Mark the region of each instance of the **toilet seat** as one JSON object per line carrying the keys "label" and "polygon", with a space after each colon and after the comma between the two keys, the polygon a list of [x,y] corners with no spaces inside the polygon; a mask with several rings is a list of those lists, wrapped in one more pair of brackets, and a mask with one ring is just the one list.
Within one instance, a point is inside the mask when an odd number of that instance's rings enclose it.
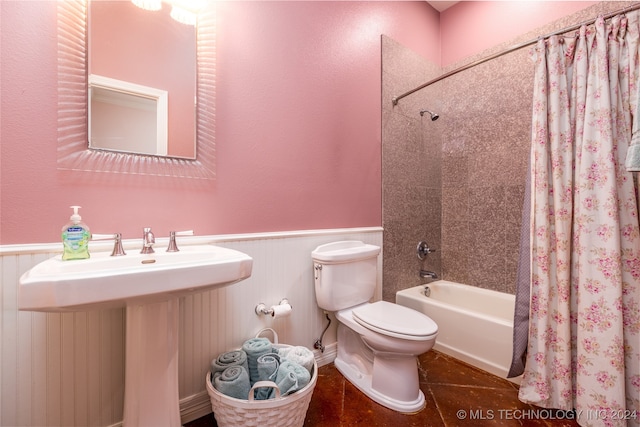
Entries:
{"label": "toilet seat", "polygon": [[438,328],[436,323],[430,318],[422,313],[412,309],[385,301],[380,301],[369,304],[365,304],[352,310],[352,318],[358,323],[366,328],[388,336],[410,340],[426,340],[431,339],[437,334]]}

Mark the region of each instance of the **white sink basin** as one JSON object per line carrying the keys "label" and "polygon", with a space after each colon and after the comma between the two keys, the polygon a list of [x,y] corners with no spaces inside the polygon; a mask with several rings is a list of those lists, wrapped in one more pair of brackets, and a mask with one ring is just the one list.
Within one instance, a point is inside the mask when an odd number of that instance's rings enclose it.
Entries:
{"label": "white sink basin", "polygon": [[231,284],[249,277],[252,270],[252,258],[245,254],[234,250],[211,245],[182,246],[179,252],[158,252],[146,255],[130,253],[124,256],[111,257],[109,252],[92,253],[90,259],[63,261],[60,255],[38,264],[20,278],[19,295],[19,306],[21,310],[54,312],[87,310],[96,308],[121,307],[132,304],[144,304],[162,301]]}
{"label": "white sink basin", "polygon": [[62,261],[61,256],[54,257],[35,266],[20,278],[19,293],[19,306],[21,310],[56,312],[73,311],[126,306],[125,383],[124,416],[123,423],[125,427],[155,426],[180,427],[178,367],[179,319],[179,297],[185,295],[231,284],[251,276],[253,260],[250,256],[234,250],[210,245],[182,246],[179,252],[159,252],[147,255],[135,254],[113,257],[108,252],[94,253],[86,260]]}

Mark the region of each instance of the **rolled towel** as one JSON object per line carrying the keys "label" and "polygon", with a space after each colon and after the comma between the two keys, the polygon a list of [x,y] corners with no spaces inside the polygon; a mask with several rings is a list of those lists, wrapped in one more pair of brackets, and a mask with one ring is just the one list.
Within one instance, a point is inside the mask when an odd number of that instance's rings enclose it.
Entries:
{"label": "rolled towel", "polygon": [[222,372],[227,368],[231,366],[241,366],[245,368],[248,373],[249,369],[247,359],[247,354],[242,350],[234,350],[227,352],[223,353],[218,356],[211,361],[211,373]]}
{"label": "rolled towel", "polygon": [[293,361],[304,367],[311,373],[312,369],[314,365],[314,354],[311,350],[306,347],[302,346],[293,346],[289,347],[284,347],[279,349],[279,353],[282,359]]}
{"label": "rolled towel", "polygon": [[248,399],[248,395],[251,388],[249,380],[249,375],[246,369],[241,366],[230,366],[223,371],[213,374],[213,386],[219,391],[224,394],[237,399]]}
{"label": "rolled towel", "polygon": [[[278,369],[281,362],[280,355],[273,353],[269,353],[258,357],[257,361],[258,381],[271,381],[275,383]],[[265,400],[273,398],[276,390],[272,387],[261,387],[255,389],[255,400]]]}
{"label": "rolled towel", "polygon": [[285,359],[280,364],[275,381],[279,388],[282,396],[285,396],[303,388],[310,382],[311,376],[307,369],[295,362]]}
{"label": "rolled towel", "polygon": [[258,381],[259,376],[257,368],[257,359],[261,356],[270,353],[274,353],[273,347],[271,342],[266,338],[256,337],[258,338],[252,338],[244,342],[241,349],[247,354],[247,360],[248,364],[250,381],[251,385]]}

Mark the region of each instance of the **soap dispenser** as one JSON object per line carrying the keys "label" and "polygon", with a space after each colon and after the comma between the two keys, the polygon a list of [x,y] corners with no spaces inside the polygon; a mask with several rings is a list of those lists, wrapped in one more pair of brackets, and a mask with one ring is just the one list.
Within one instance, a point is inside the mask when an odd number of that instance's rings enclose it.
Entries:
{"label": "soap dispenser", "polygon": [[65,260],[88,259],[90,256],[88,246],[88,244],[91,238],[91,234],[87,225],[83,223],[81,217],[78,213],[79,206],[70,206],[74,211],[70,218],[70,221],[62,229],[63,254],[61,259]]}

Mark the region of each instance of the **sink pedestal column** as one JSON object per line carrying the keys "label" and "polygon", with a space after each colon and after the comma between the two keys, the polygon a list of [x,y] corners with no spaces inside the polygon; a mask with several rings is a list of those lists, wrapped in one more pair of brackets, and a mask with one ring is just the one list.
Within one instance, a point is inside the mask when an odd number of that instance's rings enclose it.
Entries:
{"label": "sink pedestal column", "polygon": [[128,305],[126,309],[126,325],[124,417],[123,423],[125,427],[177,427],[181,426],[179,406],[178,367],[178,348],[179,302],[177,298],[164,302],[141,305]]}

